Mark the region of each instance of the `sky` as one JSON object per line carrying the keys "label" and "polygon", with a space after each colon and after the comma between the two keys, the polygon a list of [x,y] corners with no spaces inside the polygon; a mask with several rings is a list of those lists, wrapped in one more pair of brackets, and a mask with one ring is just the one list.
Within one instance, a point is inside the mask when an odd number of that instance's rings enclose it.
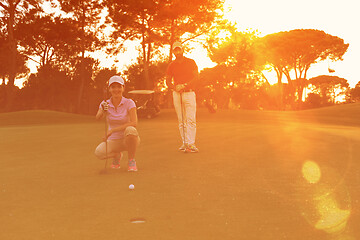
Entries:
{"label": "sky", "polygon": [[[304,0],[300,1],[296,0],[253,0],[249,1],[239,0],[226,0],[224,13],[226,18],[236,23],[240,31],[253,30],[257,30],[261,36],[282,31],[287,31],[295,29],[313,29],[322,30],[328,34],[342,38],[345,42],[350,44],[348,50],[343,57],[343,61],[334,62],[328,61],[321,62],[311,67],[307,74],[308,79],[319,75],[334,75],[348,80],[350,87],[354,87],[360,80],[359,62],[360,50],[360,34],[359,30],[360,16],[358,12],[360,5],[360,0]],[[110,67],[114,64],[120,70],[124,69],[126,65],[131,64],[138,54],[133,43],[129,43],[127,47],[127,51],[114,58],[107,57],[105,53],[98,52],[96,55],[101,58],[101,66],[106,67]],[[198,45],[194,45],[193,49],[185,55],[195,60],[199,66],[199,70],[206,68],[216,66],[207,56],[207,52]],[[271,84],[277,81],[275,72],[266,74]],[[330,74],[328,71],[328,67],[336,71]],[[22,84],[17,81],[17,85]],[[116,64],[113,59],[117,60]]]}
{"label": "sky", "polygon": [[[360,34],[359,30],[360,16],[359,12],[360,0],[300,0],[254,0],[250,1],[238,0],[226,0],[225,5],[225,17],[232,21],[237,23],[239,30],[258,30],[261,36],[282,31],[287,31],[295,29],[313,29],[322,30],[326,33],[343,39],[345,43],[350,43],[348,50],[343,57],[344,60],[336,62],[327,61],[316,64],[309,69],[307,76],[309,78],[320,75],[332,75],[347,79],[352,88],[360,81],[359,61],[360,51]],[[329,74],[328,67],[335,70],[335,73]],[[276,82],[276,75],[272,74],[273,78],[270,81]]]}

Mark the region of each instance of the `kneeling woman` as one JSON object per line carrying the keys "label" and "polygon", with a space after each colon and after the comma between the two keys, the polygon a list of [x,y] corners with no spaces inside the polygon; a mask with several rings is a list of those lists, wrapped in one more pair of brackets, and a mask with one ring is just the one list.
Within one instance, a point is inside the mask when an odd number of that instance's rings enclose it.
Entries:
{"label": "kneeling woman", "polygon": [[128,171],[137,171],[137,168],[135,158],[136,149],[140,142],[140,139],[136,128],[137,124],[137,117],[136,106],[133,100],[123,97],[124,87],[124,80],[119,76],[112,76],[109,80],[109,91],[111,94],[111,98],[107,100],[102,101],[99,107],[99,109],[96,115],[96,119],[98,120],[105,117],[108,124],[107,134],[105,137],[105,142],[100,143],[95,150],[95,155],[100,159],[104,159],[107,157],[113,158],[111,168],[118,169],[120,168],[120,161],[123,155],[122,151],[128,151]]}

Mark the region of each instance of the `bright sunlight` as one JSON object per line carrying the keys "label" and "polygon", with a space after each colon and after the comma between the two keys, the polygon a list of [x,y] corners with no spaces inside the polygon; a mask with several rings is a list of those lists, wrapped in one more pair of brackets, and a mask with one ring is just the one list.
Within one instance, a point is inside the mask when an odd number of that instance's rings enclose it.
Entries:
{"label": "bright sunlight", "polygon": [[[329,64],[337,76],[347,79],[352,88],[360,80],[360,73],[357,69],[358,56],[360,55],[360,35],[350,27],[343,26],[351,26],[360,21],[360,18],[357,12],[358,4],[357,0],[348,0],[342,1],[342,4],[334,3],[334,1],[319,0],[315,1],[311,0],[305,0],[298,4],[294,5],[293,1],[281,0],[275,0],[271,1],[263,0],[248,1],[226,0],[224,14],[226,18],[233,22],[236,22],[240,31],[253,30],[258,30],[261,36],[282,31],[287,31],[295,29],[315,29],[322,30],[332,35],[338,36],[350,44],[348,51],[344,56],[344,60],[330,63],[323,61],[310,68],[307,77],[309,78],[328,73]],[[268,73],[270,78],[276,79],[276,75],[272,73]],[[306,13],[306,18],[303,14]]]}

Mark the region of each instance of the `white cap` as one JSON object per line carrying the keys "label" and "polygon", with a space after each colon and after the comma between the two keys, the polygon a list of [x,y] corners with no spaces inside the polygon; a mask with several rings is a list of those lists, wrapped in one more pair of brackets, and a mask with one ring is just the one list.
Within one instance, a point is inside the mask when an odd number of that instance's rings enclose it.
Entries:
{"label": "white cap", "polygon": [[118,83],[122,85],[124,85],[124,79],[122,77],[115,75],[113,76],[109,79],[109,83],[108,86],[109,86],[113,83]]}
{"label": "white cap", "polygon": [[174,42],[172,47],[173,51],[176,47],[177,48],[183,49],[183,47],[181,43],[177,41],[178,42]]}

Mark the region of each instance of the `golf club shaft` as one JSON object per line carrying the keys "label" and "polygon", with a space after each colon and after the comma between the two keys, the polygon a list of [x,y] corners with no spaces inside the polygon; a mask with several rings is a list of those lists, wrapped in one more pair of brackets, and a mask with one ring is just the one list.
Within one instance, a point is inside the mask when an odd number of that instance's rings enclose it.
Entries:
{"label": "golf club shaft", "polygon": [[108,149],[107,134],[107,128],[108,130],[107,122],[107,118],[106,114],[107,115],[105,111],[105,118],[104,116],[105,120],[105,158],[106,156],[105,161],[105,168],[106,170],[108,155]]}
{"label": "golf club shaft", "polygon": [[[108,128],[107,115],[107,111],[104,112],[105,129],[105,158],[106,156],[105,160],[105,164],[104,168],[105,170],[107,166],[108,154],[108,149],[107,134]],[[104,94],[104,101],[107,101],[107,90],[105,87]]]}

